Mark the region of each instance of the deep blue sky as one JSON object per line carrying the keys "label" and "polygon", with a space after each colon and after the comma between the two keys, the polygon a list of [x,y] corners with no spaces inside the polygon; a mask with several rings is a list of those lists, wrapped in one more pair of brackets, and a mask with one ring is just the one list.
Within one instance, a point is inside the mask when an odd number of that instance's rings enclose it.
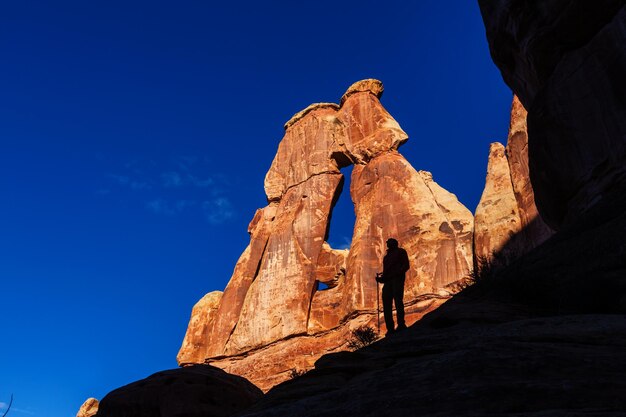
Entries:
{"label": "deep blue sky", "polygon": [[[511,94],[490,59],[477,2],[428,0],[280,2],[42,1],[22,0],[3,4],[0,14],[0,294],[0,403],[15,393],[13,416],[71,417],[89,395],[101,399],[108,391],[162,369],[173,368],[193,304],[207,292],[225,288],[236,261],[248,242],[247,226],[257,208],[265,205],[263,180],[283,133],[283,122],[312,102],[337,102],[351,82],[372,77],[384,81],[383,103],[411,138],[401,150],[415,168],[432,171],[436,181],[474,211],[483,188],[489,142],[506,138]],[[349,199],[343,198],[334,216],[330,242],[339,247],[349,240],[352,226]]]}

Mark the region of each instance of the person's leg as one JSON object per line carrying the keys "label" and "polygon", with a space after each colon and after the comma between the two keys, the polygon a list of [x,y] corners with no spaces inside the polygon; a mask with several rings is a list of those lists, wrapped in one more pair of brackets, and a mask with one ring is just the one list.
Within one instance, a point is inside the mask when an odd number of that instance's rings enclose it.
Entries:
{"label": "person's leg", "polygon": [[400,278],[402,279],[398,279],[394,282],[393,293],[393,297],[395,305],[396,311],[398,329],[406,328],[405,321],[405,317],[403,301],[404,289],[404,284],[405,278]]}
{"label": "person's leg", "polygon": [[383,285],[382,294],[383,308],[384,314],[384,318],[387,329],[387,333],[392,333],[394,330],[394,323],[392,310],[393,296],[393,287],[391,282],[388,282]]}

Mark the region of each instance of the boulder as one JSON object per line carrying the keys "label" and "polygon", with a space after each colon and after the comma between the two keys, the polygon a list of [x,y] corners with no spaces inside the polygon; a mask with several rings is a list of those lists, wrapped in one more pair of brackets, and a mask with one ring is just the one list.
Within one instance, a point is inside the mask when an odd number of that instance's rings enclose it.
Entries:
{"label": "boulder", "polygon": [[247,408],[263,396],[261,390],[242,377],[231,375],[218,368],[206,365],[196,365],[156,373],[142,380],[134,382],[110,392],[101,400],[97,417],[180,417],[231,416]]}

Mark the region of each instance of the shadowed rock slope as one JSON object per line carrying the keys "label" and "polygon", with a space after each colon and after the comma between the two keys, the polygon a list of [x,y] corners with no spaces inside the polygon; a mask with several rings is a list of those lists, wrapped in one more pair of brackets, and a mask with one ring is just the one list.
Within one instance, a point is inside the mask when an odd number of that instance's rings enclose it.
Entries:
{"label": "shadowed rock slope", "polygon": [[256,416],[432,416],[622,416],[626,407],[626,384],[621,371],[626,365],[626,317],[611,315],[551,315],[519,305],[475,297],[456,297],[406,331],[356,352],[344,352],[325,356],[317,362],[315,369],[296,379],[282,384],[270,391],[258,404],[238,415],[249,417]]}

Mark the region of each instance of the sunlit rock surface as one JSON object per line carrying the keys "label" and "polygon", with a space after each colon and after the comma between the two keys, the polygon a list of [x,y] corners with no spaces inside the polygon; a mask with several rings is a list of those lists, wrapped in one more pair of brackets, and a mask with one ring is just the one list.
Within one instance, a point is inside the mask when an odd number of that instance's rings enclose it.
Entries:
{"label": "sunlit rock surface", "polygon": [[554,233],[550,227],[546,225],[536,209],[533,190],[529,175],[528,154],[527,113],[517,97],[514,97],[512,106],[508,141],[506,147],[499,143],[492,143],[490,148],[485,186],[475,214],[474,253],[478,262],[509,263],[543,243]]}
{"label": "sunlit rock surface", "polygon": [[185,336],[177,358],[179,363],[202,363],[208,353],[209,337],[223,293],[220,291],[214,291],[206,295],[193,307],[191,316]]}
{"label": "sunlit rock surface", "polygon": [[[251,242],[239,261],[213,318],[202,327],[208,330],[204,344],[185,343],[179,354],[179,364],[207,362],[249,379],[264,390],[289,378],[293,370],[307,370],[322,354],[346,349],[346,340],[354,328],[364,324],[378,328],[376,272],[381,271],[386,239],[394,236],[409,253],[412,269],[408,272],[405,294],[407,323],[411,324],[439,305],[456,290],[455,284],[471,271],[473,216],[452,194],[436,184],[429,173],[416,171],[397,150],[409,138],[379,101],[383,88],[381,81],[369,79],[352,84],[338,104],[322,103],[309,106],[285,124],[285,134],[265,179],[265,189],[270,205],[257,213],[250,226]],[[344,179],[339,169],[354,163],[350,193],[355,206],[356,219],[351,249],[342,251],[334,250],[326,242],[332,208],[342,191]]]}
{"label": "sunlit rock surface", "polygon": [[98,411],[99,405],[99,401],[94,398],[88,398],[81,406],[76,416],[77,417],[92,417],[96,415]]}
{"label": "sunlit rock surface", "polygon": [[517,257],[523,249],[513,239],[521,232],[522,226],[517,203],[513,189],[509,167],[504,146],[497,142],[490,145],[486,182],[485,187],[475,214],[474,247],[477,259],[491,259],[498,256],[507,260]]}

